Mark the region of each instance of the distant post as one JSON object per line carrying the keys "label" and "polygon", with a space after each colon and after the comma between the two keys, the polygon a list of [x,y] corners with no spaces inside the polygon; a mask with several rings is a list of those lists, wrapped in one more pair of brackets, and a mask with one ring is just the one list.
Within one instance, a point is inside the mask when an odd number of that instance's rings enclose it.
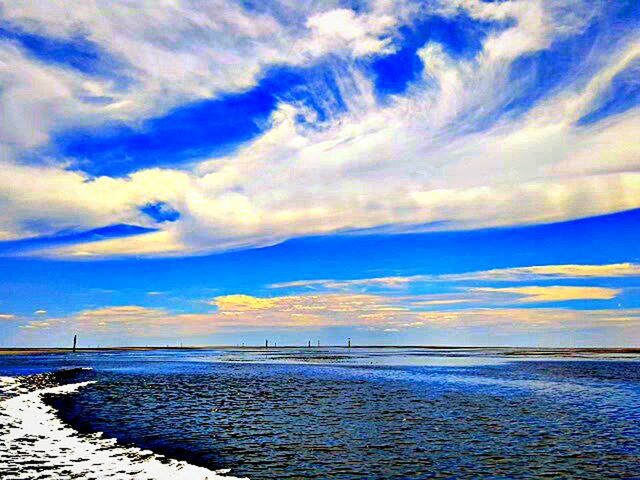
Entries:
{"label": "distant post", "polygon": [[349,336],[348,341],[348,347],[350,350],[351,346],[351,340]]}
{"label": "distant post", "polygon": [[268,349],[268,339],[266,339],[265,342],[265,349]]}
{"label": "distant post", "polygon": [[311,342],[309,339],[308,344],[308,348],[311,348]]}
{"label": "distant post", "polygon": [[72,350],[74,354],[76,351],[77,339],[77,335],[74,335],[73,344],[73,348]]}

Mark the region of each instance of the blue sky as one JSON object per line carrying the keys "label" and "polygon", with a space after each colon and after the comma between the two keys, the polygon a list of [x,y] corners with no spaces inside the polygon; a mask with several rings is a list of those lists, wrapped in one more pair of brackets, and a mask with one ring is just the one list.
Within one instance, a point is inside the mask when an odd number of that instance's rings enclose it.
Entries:
{"label": "blue sky", "polygon": [[80,9],[64,4],[0,2],[0,316],[0,346],[61,345],[76,331],[85,344],[261,344],[266,336],[280,343],[342,343],[347,336],[362,344],[561,345],[633,345],[640,334],[640,226],[640,7],[633,1],[526,0],[487,2],[470,0],[414,1],[203,2],[195,0],[150,7],[141,2],[108,5],[87,1]]}

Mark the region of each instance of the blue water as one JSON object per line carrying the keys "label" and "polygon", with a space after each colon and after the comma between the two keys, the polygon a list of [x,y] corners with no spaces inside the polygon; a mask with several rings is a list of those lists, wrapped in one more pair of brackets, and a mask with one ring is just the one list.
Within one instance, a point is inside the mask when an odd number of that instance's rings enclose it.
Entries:
{"label": "blue water", "polygon": [[233,475],[261,479],[285,478],[340,479],[471,478],[640,478],[640,362],[618,359],[552,357],[525,361],[488,350],[432,351],[417,349],[334,349],[301,351],[167,351],[92,353],[0,357],[0,375],[27,375],[83,365],[95,369],[89,376],[96,382],[72,394],[45,397],[63,420],[82,433],[102,431],[108,437],[213,470],[228,468]]}

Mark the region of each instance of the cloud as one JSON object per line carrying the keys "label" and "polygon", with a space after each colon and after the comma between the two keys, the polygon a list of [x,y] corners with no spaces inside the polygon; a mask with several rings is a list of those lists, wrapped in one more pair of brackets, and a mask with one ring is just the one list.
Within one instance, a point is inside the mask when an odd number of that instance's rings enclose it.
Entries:
{"label": "cloud", "polygon": [[171,256],[179,254],[184,251],[184,246],[172,231],[161,231],[159,232],[153,232],[133,237],[119,238],[108,240],[88,243],[57,248],[50,250],[47,255],[71,257],[76,259],[99,257],[106,257],[114,255],[129,255],[144,256],[148,255],[163,256]]}
{"label": "cloud", "polygon": [[313,36],[308,47],[310,51],[327,52],[333,52],[340,49],[346,49],[352,52],[355,56],[359,56],[377,53],[391,53],[393,50],[389,36],[385,38],[396,23],[396,19],[389,15],[358,15],[351,9],[335,9],[310,16],[305,24],[313,31]]}
{"label": "cloud", "polygon": [[[113,75],[95,75],[34,56],[16,40],[0,43],[1,82],[0,105],[4,114],[3,131],[18,145],[25,147],[44,143],[54,128],[66,125],[93,125],[115,120],[134,122],[160,114],[177,105],[199,99],[212,98],[231,91],[242,91],[254,86],[265,69],[273,65],[302,65],[329,53],[337,46],[336,39],[342,39],[340,45],[356,57],[377,52],[386,45],[377,38],[407,15],[401,2],[382,2],[368,13],[358,16],[350,10],[328,10],[322,5],[284,5],[272,12],[247,9],[237,2],[217,1],[205,3],[195,1],[175,2],[152,8],[142,2],[104,6],[98,1],[86,1],[81,9],[71,0],[62,0],[53,5],[16,4],[10,1],[0,1],[0,16],[6,28],[21,34],[39,35],[67,45],[70,52],[78,41],[90,44],[106,65],[101,69]],[[332,36],[327,22],[333,19],[356,33]]]}
{"label": "cloud", "polygon": [[445,305],[453,305],[472,302],[474,299],[462,298],[458,298],[456,299],[441,299],[418,301],[412,302],[412,306],[424,306]]}
{"label": "cloud", "polygon": [[492,332],[544,332],[551,333],[565,331],[576,331],[580,329],[607,328],[633,328],[637,330],[640,325],[640,311],[636,309],[615,309],[581,310],[554,308],[477,308],[462,310],[426,312],[419,314],[410,322],[398,326],[404,328],[433,327],[462,329],[482,327],[489,337]]}
{"label": "cloud", "polygon": [[336,294],[303,296],[289,296],[265,298],[239,294],[215,297],[210,303],[216,311],[201,313],[174,313],[161,308],[151,308],[133,305],[123,306],[112,306],[82,311],[70,316],[49,319],[45,322],[32,321],[22,327],[30,330],[51,329],[60,329],[76,331],[97,335],[113,335],[155,337],[169,337],[213,334],[223,332],[238,332],[271,329],[314,329],[331,326],[376,325],[397,317],[408,309],[395,304],[385,297],[370,295],[340,295]]}
{"label": "cloud", "polygon": [[45,321],[32,321],[22,327],[26,329],[37,330],[74,331],[86,335],[116,335],[125,338],[131,336],[146,337],[155,337],[162,336],[173,339],[177,335],[194,335],[200,333],[210,333],[216,330],[211,321],[211,314],[173,314],[163,309],[156,309],[132,305],[128,306],[112,306],[80,311],[72,316],[52,318]]}
{"label": "cloud", "polygon": [[[605,2],[543,1],[496,2],[452,1],[416,9],[403,2],[373,2],[359,12],[317,5],[248,11],[239,3],[218,1],[205,6],[187,1],[149,10],[141,6],[112,5],[108,10],[90,1],[82,8],[3,2],[3,20],[19,29],[69,41],[79,32],[122,64],[128,87],[112,78],[94,76],[35,58],[15,41],[2,43],[0,104],[3,121],[0,142],[7,153],[0,167],[0,209],[11,213],[0,219],[0,238],[8,239],[47,234],[69,228],[89,228],[118,223],[157,226],[162,231],[137,237],[55,248],[36,255],[87,258],[127,255],[187,255],[274,244],[289,238],[379,227],[403,232],[425,223],[459,229],[550,222],[640,207],[639,145],[636,139],[640,116],[637,106],[588,125],[579,120],[601,105],[614,79],[640,58],[637,39],[623,28],[615,30],[620,38],[581,46],[568,73],[542,92],[536,75],[514,73],[514,64],[544,50],[551,53],[562,40],[582,35],[605,14]],[[118,120],[143,129],[142,120],[192,101],[250,89],[268,68],[275,65],[308,66],[322,60],[338,80],[335,88],[308,86],[312,98],[320,100],[337,91],[342,102],[323,118],[295,100],[282,98],[263,134],[221,157],[197,160],[181,169],[143,169],[124,178],[94,177],[67,169],[79,159],[46,158],[34,165],[22,159],[44,149],[53,132],[77,126],[101,126]],[[398,28],[432,14],[453,19],[462,15],[503,25],[488,29],[480,50],[469,59],[431,39],[417,53],[423,69],[403,94],[381,101],[376,94],[376,80],[359,56],[384,55],[397,48]],[[181,216],[174,222],[156,223],[138,210],[143,205],[163,203]],[[530,106],[524,99],[533,91],[539,93]]]}
{"label": "cloud", "polygon": [[486,287],[470,288],[471,292],[491,293],[502,294],[514,294],[522,297],[516,300],[521,303],[552,302],[558,302],[574,300],[609,300],[614,298],[623,290],[599,287],[573,286],[527,286],[523,287],[510,287],[494,288]]}
{"label": "cloud", "polygon": [[324,289],[347,289],[355,287],[369,287],[392,288],[399,288],[411,283],[427,279],[431,277],[421,275],[415,276],[394,276],[344,280],[319,279],[317,280],[302,280],[276,283],[268,285],[269,288],[277,289],[281,288],[314,287],[318,287]]}
{"label": "cloud", "polygon": [[547,265],[509,268],[440,276],[440,278],[453,281],[474,280],[505,281],[521,281],[540,280],[590,278],[602,278],[633,277],[640,276],[640,265],[632,263],[619,263],[615,264],[592,265],[584,264]]}
{"label": "cloud", "polygon": [[55,325],[55,323],[53,323],[46,321],[32,321],[25,325],[20,328],[31,329],[47,329]]}
{"label": "cloud", "polygon": [[0,320],[11,320],[15,318],[15,316],[11,314],[0,314]]}
{"label": "cloud", "polygon": [[245,295],[232,295],[218,297],[211,302],[218,310],[216,317],[238,325],[262,325],[262,327],[313,328],[332,326],[368,325],[386,321],[404,314],[408,309],[385,296],[357,294],[324,294],[320,295],[298,295],[262,298]]}
{"label": "cloud", "polygon": [[581,310],[554,308],[472,308],[453,310],[415,310],[402,303],[383,296],[365,295],[347,295],[293,296],[264,298],[245,295],[231,295],[214,298],[211,303],[217,307],[217,311],[204,313],[176,313],[161,309],[138,306],[113,306],[81,311],[73,315],[41,321],[32,321],[22,327],[24,333],[46,331],[65,335],[68,331],[79,332],[83,337],[101,338],[152,338],[173,339],[194,336],[204,336],[228,332],[271,331],[275,329],[285,329],[289,332],[312,330],[327,327],[345,327],[359,329],[385,331],[412,331],[418,336],[420,329],[451,331],[471,331],[480,327],[488,338],[494,333],[524,333],[529,332],[548,333],[598,328],[621,329],[640,329],[640,311],[636,309],[615,309]]}
{"label": "cloud", "polygon": [[34,311],[34,313],[37,315],[43,315],[47,314],[47,311],[42,309],[39,309]]}
{"label": "cloud", "polygon": [[395,289],[408,286],[412,284],[435,282],[492,281],[502,281],[517,282],[562,279],[640,277],[640,265],[632,263],[617,263],[600,265],[578,264],[546,265],[495,269],[455,274],[394,276],[339,280],[335,279],[325,279],[303,280],[276,283],[268,285],[269,288],[277,289],[282,288],[313,288],[327,290],[347,290],[357,288],[380,288]]}

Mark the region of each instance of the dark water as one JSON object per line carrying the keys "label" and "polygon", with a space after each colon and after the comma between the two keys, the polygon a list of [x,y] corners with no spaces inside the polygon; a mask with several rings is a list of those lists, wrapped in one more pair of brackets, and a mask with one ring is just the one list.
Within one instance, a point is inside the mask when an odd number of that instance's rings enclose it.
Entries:
{"label": "dark water", "polygon": [[[242,353],[211,352],[200,353],[160,352],[77,355],[72,361],[66,356],[16,357],[0,359],[0,374],[33,373],[61,366],[93,366],[95,383],[69,395],[47,398],[64,420],[82,432],[104,431],[107,436],[210,469],[230,468],[233,475],[261,479],[285,478],[342,479],[470,478],[640,478],[640,363],[627,361],[505,361],[482,357],[482,352],[454,354],[458,366],[450,366],[451,357],[440,358],[409,351],[361,351],[345,359],[343,352],[326,351],[315,360],[323,363],[305,362],[304,353],[286,355],[291,362]],[[248,362],[218,362],[222,360],[259,360]]]}

